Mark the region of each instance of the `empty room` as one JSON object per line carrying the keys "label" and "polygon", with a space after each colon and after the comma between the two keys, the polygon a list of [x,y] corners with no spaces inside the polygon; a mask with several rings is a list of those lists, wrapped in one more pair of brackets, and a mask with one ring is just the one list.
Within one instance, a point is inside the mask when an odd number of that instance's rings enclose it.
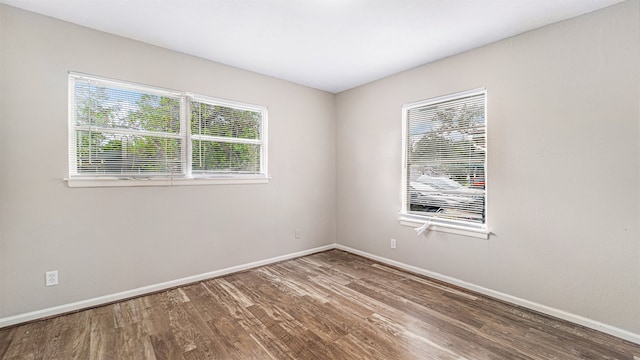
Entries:
{"label": "empty room", "polygon": [[640,359],[640,0],[0,0],[0,359]]}

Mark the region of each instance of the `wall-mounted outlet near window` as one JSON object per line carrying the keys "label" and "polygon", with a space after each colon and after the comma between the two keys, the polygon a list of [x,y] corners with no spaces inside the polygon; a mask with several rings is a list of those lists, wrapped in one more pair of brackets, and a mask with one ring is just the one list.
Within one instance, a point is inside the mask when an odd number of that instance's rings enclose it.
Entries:
{"label": "wall-mounted outlet near window", "polygon": [[391,249],[396,249],[396,239],[391,239],[390,243]]}
{"label": "wall-mounted outlet near window", "polygon": [[58,284],[58,271],[56,270],[52,271],[47,271],[45,274],[45,285],[48,286],[54,286]]}

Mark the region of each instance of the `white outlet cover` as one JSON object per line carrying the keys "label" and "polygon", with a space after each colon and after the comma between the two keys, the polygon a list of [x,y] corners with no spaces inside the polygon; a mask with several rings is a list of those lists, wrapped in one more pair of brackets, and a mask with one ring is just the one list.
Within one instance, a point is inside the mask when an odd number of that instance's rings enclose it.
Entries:
{"label": "white outlet cover", "polygon": [[58,271],[49,271],[45,273],[45,286],[53,286],[58,284]]}

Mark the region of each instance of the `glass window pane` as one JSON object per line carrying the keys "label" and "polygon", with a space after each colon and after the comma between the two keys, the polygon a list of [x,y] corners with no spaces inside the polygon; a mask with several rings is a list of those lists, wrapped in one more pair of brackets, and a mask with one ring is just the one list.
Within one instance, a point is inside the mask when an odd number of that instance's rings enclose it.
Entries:
{"label": "glass window pane", "polygon": [[78,172],[84,174],[103,175],[178,174],[182,172],[181,147],[181,139],[176,139],[148,136],[116,134],[85,131],[76,131],[76,155]]}
{"label": "glass window pane", "polygon": [[180,134],[180,98],[152,94],[123,88],[102,86],[92,82],[77,80],[75,85],[76,125],[90,125],[107,128],[115,128],[133,130],[162,132]]}
{"label": "glass window pane", "polygon": [[261,121],[261,113],[258,111],[251,111],[193,101],[191,104],[191,128],[192,134],[245,139],[260,139]]}
{"label": "glass window pane", "polygon": [[192,140],[192,170],[194,174],[217,173],[243,173],[260,174],[260,145],[252,144],[242,144],[226,142],[221,142],[197,140]]}

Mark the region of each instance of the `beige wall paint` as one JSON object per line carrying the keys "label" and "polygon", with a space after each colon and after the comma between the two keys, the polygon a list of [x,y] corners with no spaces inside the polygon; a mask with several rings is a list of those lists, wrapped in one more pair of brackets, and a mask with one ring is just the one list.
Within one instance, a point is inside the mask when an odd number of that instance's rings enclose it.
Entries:
{"label": "beige wall paint", "polygon": [[[2,99],[0,105],[0,183],[1,275],[0,318],[194,275],[335,243],[335,95],[66,23],[6,6],[0,5],[2,55],[0,68]],[[67,176],[67,74],[70,70],[266,106],[269,110],[269,184],[245,185],[130,188],[68,188],[62,179]],[[44,288],[44,271],[59,270],[60,286]],[[301,239],[294,239],[295,228],[303,230]]]}
{"label": "beige wall paint", "polygon": [[[337,166],[338,182],[337,201],[338,243],[363,251],[452,277],[487,288],[608,324],[640,335],[640,112],[638,106],[640,94],[640,2],[633,0],[603,10],[540,29],[453,57],[413,69],[337,95]],[[487,87],[489,132],[488,199],[489,227],[493,234],[488,241],[435,232],[419,238],[413,229],[399,224],[401,155],[401,104],[483,86]],[[390,238],[397,238],[397,250],[390,250]]]}
{"label": "beige wall paint", "polygon": [[2,119],[3,119],[2,111],[1,107],[3,106],[3,88],[2,84],[3,80],[4,68],[2,58],[4,48],[2,44],[3,25],[3,8],[0,4],[0,319],[2,316],[4,308],[2,298],[3,300],[4,284],[3,277],[5,264],[3,258],[4,249],[2,218],[1,204],[5,202],[4,198],[5,196],[2,190],[2,186],[4,175],[3,168],[4,170],[3,151],[2,143],[3,143],[2,135],[4,132]]}

